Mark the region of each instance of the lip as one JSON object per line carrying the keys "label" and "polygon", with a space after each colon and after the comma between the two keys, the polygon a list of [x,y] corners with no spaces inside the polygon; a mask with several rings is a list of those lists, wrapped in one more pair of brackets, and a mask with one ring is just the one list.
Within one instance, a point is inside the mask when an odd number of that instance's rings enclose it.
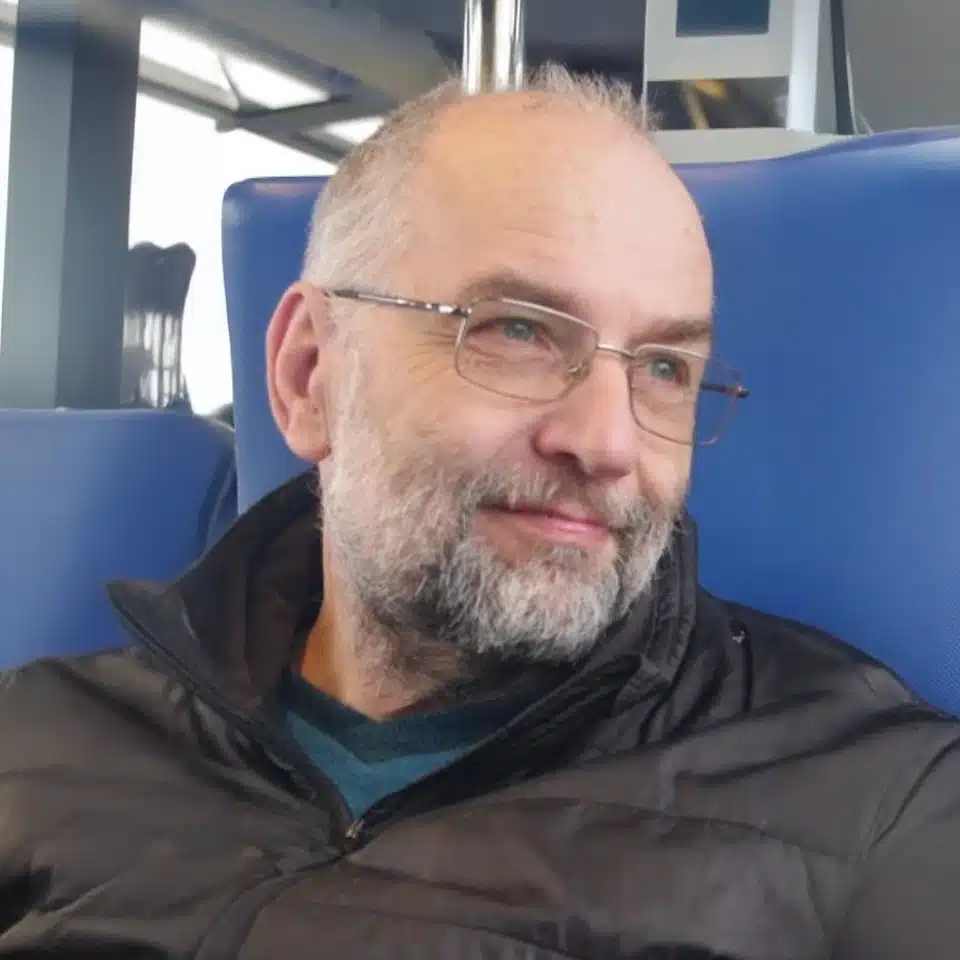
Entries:
{"label": "lip", "polygon": [[495,507],[487,509],[491,515],[505,520],[540,538],[551,540],[563,544],[594,548],[604,545],[613,533],[610,529],[599,517],[572,513],[559,508],[520,507],[515,508]]}

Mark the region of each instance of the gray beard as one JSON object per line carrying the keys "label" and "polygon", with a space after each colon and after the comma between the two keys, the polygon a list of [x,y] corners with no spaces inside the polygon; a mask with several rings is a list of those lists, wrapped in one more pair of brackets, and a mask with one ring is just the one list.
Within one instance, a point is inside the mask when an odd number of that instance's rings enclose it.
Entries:
{"label": "gray beard", "polygon": [[[414,450],[396,449],[365,405],[358,368],[346,385],[331,461],[322,468],[322,525],[328,543],[367,649],[354,653],[370,662],[371,675],[419,689],[421,696],[478,690],[538,671],[550,672],[579,661],[652,585],[660,561],[669,544],[679,510],[626,499],[609,491],[588,490],[581,479],[555,469],[535,475],[501,464],[476,465],[467,452],[419,431]],[[588,551],[573,547],[546,548],[521,565],[511,566],[473,531],[474,517],[482,506],[507,506],[521,502],[555,502],[562,496],[589,503],[616,530],[617,550],[615,561],[600,567]]]}

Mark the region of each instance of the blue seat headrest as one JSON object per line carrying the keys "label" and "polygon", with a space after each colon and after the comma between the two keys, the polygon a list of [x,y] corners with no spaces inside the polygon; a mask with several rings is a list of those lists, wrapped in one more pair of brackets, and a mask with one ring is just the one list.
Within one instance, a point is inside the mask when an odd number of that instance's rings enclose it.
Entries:
{"label": "blue seat headrest", "polygon": [[[701,531],[701,575],[705,586],[727,597],[826,628],[888,663],[934,702],[960,713],[960,378],[956,371],[960,348],[960,130],[877,135],[775,160],[684,167],[680,171],[702,209],[715,256],[717,283],[717,354],[741,370],[751,393],[722,443],[697,454],[691,508]],[[287,452],[266,409],[263,344],[266,322],[284,287],[298,275],[311,211],[322,180],[257,180],[233,186],[226,198],[224,250],[235,386],[241,508],[304,466]]]}
{"label": "blue seat headrest", "polygon": [[42,657],[75,654],[113,647],[125,639],[107,598],[106,583],[120,576],[161,581],[173,578],[196,559],[236,516],[232,430],[186,413],[167,411],[36,411],[0,410],[0,627],[0,670]]}
{"label": "blue seat headrest", "polygon": [[233,381],[234,421],[238,438],[244,438],[237,445],[238,507],[243,510],[308,466],[293,456],[278,432],[269,408],[266,383],[265,342],[266,327],[285,288],[299,277],[314,206],[326,178],[279,178],[245,181],[231,186],[225,195],[223,221],[223,256]]}

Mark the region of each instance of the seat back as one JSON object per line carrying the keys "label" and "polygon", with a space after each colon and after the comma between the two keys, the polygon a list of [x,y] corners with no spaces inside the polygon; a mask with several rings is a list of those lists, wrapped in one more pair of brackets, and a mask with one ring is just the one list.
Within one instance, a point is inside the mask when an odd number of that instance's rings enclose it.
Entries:
{"label": "seat back", "polygon": [[42,657],[84,653],[117,645],[124,639],[106,596],[105,583],[118,576],[167,581],[194,561],[236,516],[232,430],[189,414],[166,411],[34,411],[0,410],[0,637],[0,670]]}
{"label": "seat back", "polygon": [[[718,355],[740,368],[751,393],[722,443],[697,454],[691,504],[701,532],[701,578],[706,587],[724,596],[828,629],[898,670],[922,695],[960,713],[960,317],[960,131],[883,134],[773,160],[689,166],[679,170],[703,210],[717,265]],[[299,269],[310,211],[322,182],[316,180],[259,181],[237,185],[227,196],[224,247],[236,385],[241,500],[247,504],[303,466],[287,453],[266,408],[263,388],[263,335],[274,301]]]}
{"label": "seat back", "polygon": [[932,139],[928,133],[883,135],[777,160],[684,169],[684,176],[705,217],[716,263],[718,355],[731,358],[752,392],[723,443],[698,455],[690,507],[701,530],[702,578],[707,587],[728,597],[827,629],[895,668],[919,693],[960,714],[960,271],[960,129]]}

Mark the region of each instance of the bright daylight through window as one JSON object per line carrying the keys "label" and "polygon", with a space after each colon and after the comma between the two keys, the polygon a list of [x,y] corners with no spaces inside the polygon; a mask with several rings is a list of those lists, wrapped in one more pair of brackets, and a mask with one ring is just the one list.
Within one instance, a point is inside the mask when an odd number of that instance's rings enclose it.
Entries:
{"label": "bright daylight through window", "polygon": [[[258,61],[237,49],[220,47],[213,39],[190,34],[175,25],[148,19],[141,26],[141,89],[137,104],[131,196],[129,244],[150,243],[163,247],[186,242],[197,258],[186,302],[183,323],[183,366],[192,405],[198,413],[209,413],[232,399],[231,369],[221,262],[221,211],[224,192],[234,182],[257,176],[328,175],[335,167],[319,158],[237,128],[225,133],[217,129],[217,119],[243,109],[274,109],[322,102],[330,96],[322,87]],[[12,36],[17,3],[0,0],[0,177],[0,223],[5,222],[13,72]],[[322,132],[349,143],[358,143],[378,129],[380,117],[347,120],[327,126]],[[0,228],[0,297],[5,236]]]}

